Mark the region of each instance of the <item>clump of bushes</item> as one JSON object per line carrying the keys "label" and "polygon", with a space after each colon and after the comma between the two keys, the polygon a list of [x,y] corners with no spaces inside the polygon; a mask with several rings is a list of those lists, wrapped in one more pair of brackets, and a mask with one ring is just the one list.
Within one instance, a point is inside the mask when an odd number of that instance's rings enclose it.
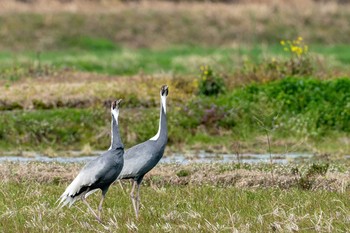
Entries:
{"label": "clump of bushes", "polygon": [[199,93],[200,95],[211,96],[216,96],[220,94],[225,92],[225,84],[223,78],[214,72],[212,68],[209,66],[201,66],[200,68],[199,87]]}
{"label": "clump of bushes", "polygon": [[264,123],[266,127],[276,132],[281,136],[303,136],[317,138],[326,134],[331,131],[340,132],[350,132],[350,85],[350,79],[346,78],[342,78],[330,80],[320,80],[309,78],[303,78],[296,77],[292,78],[286,78],[263,84],[253,84],[233,91],[229,94],[204,98],[198,98],[191,101],[184,107],[178,117],[180,125],[185,129],[191,129],[192,134],[204,127],[208,129],[219,127],[219,128],[243,132],[251,134],[258,131],[259,128],[258,119]]}

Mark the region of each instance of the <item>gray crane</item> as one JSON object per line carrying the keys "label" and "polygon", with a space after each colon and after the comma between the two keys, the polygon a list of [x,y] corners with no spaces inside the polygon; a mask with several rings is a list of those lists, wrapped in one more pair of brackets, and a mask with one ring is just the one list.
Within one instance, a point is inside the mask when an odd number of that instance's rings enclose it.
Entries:
{"label": "gray crane", "polygon": [[[84,166],[77,176],[60,197],[58,200],[59,201],[59,206],[62,207],[69,204],[69,208],[79,197],[85,205],[86,204],[88,208],[99,222],[102,223],[101,218],[102,205],[106,194],[110,186],[118,177],[123,167],[124,161],[123,155],[124,153],[124,146],[120,138],[118,122],[120,100],[116,101],[113,101],[111,105],[111,113],[112,117],[111,124],[111,145],[109,149],[98,157],[92,160]],[[90,206],[86,200],[86,197],[92,193],[99,190],[97,189],[102,189],[102,197],[98,209],[98,216]]]}
{"label": "gray crane", "polygon": [[[168,85],[162,85],[160,92],[161,101],[160,108],[160,114],[159,127],[158,131],[156,135],[150,139],[140,144],[134,146],[125,151],[124,158],[124,165],[123,169],[118,178],[119,179],[133,179],[132,189],[130,195],[134,210],[137,218],[139,213],[140,201],[139,192],[141,183],[145,174],[155,167],[162,157],[167,143],[168,137],[167,123],[166,116],[166,100],[168,93]],[[137,193],[135,198],[134,192],[137,184]]]}

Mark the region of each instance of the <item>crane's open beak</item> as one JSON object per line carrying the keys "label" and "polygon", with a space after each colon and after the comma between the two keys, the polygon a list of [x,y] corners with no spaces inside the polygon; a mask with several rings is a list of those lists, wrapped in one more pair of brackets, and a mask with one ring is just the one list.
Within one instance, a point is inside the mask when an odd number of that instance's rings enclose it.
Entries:
{"label": "crane's open beak", "polygon": [[163,85],[161,88],[161,96],[167,96],[168,94],[168,86],[167,85]]}

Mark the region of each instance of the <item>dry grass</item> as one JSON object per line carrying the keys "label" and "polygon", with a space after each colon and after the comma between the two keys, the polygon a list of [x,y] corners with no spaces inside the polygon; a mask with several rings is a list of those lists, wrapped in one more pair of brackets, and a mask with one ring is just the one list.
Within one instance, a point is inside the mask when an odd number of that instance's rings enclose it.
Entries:
{"label": "dry grass", "polygon": [[215,5],[227,5],[227,3],[234,3],[234,6],[278,6],[292,6],[297,7],[300,9],[317,5],[323,5],[325,9],[330,9],[330,6],[341,5],[339,2],[344,3],[348,2],[345,0],[325,0],[321,4],[313,0],[296,0],[292,1],[284,0],[277,1],[273,0],[217,0],[213,0],[212,3],[199,0],[190,1],[182,0],[178,1],[166,0],[160,0],[156,1],[152,0],[145,0],[130,4],[122,0],[112,0],[108,1],[102,0],[91,1],[87,0],[70,0],[66,1],[58,0],[20,0],[16,1],[10,0],[0,0],[0,6],[1,4],[0,12],[52,12],[62,11],[73,12],[103,13],[114,12],[118,12],[119,10],[131,7],[141,7],[151,9],[156,5],[166,9],[186,7],[207,8],[215,3]]}
{"label": "dry grass", "polygon": [[[4,50],[41,50],[66,48],[68,44],[63,44],[66,39],[71,40],[81,37],[104,38],[122,46],[163,48],[175,44],[210,46],[233,46],[237,47],[241,44],[252,44],[270,42],[276,43],[281,39],[292,38],[301,35],[310,43],[346,43],[350,40],[346,35],[350,34],[349,18],[350,12],[350,6],[337,4],[333,1],[321,4],[310,1],[285,1],[281,3],[271,0],[264,4],[257,4],[265,1],[257,1],[252,3],[244,4],[185,3],[143,2],[136,4],[122,4],[118,1],[114,2],[101,1],[97,4],[92,1],[73,1],[64,5],[52,0],[50,8],[44,0],[34,4],[25,4],[12,1],[2,1],[1,9],[3,26],[0,27],[0,36],[4,38],[0,48]],[[124,22],[118,25],[114,22]]]}
{"label": "dry grass", "polygon": [[[18,164],[6,163],[0,165],[0,175],[4,178],[0,183],[3,188],[0,192],[0,224],[2,231],[7,232],[137,232],[296,232],[348,232],[350,228],[348,188],[349,180],[349,173],[329,171],[326,175],[317,177],[316,184],[311,191],[284,186],[276,187],[278,182],[285,179],[282,174],[288,169],[276,169],[275,174],[280,174],[283,178],[276,177],[275,183],[268,182],[271,173],[257,170],[240,169],[228,171],[228,166],[210,164],[206,165],[194,164],[190,166],[166,165],[160,165],[146,177],[145,182],[141,190],[141,216],[137,221],[134,217],[132,206],[129,199],[130,185],[124,186],[124,192],[119,186],[111,187],[107,195],[103,210],[103,224],[97,223],[81,202],[77,202],[72,208],[56,209],[55,202],[66,186],[76,174],[82,165],[78,164],[71,164],[67,165],[47,163],[40,163]],[[100,192],[87,198],[94,209],[99,203]],[[180,172],[179,169],[188,170],[188,176],[186,172]],[[298,179],[292,175],[290,179]]]}
{"label": "dry grass", "polygon": [[[151,186],[178,185],[182,186],[185,185],[211,185],[223,187],[250,188],[254,189],[278,187],[282,189],[299,188],[311,190],[326,190],[344,193],[350,191],[350,178],[349,174],[350,170],[344,171],[338,171],[336,166],[325,174],[314,174],[306,177],[305,174],[310,173],[310,167],[306,165],[274,165],[272,177],[268,166],[260,165],[255,166],[234,164],[194,164],[188,165],[166,164],[160,164],[148,174],[145,176],[144,183]],[[25,182],[54,183],[53,184],[70,182],[82,167],[81,164],[38,163],[2,163],[0,166],[0,174],[3,178],[3,182],[14,182],[18,183]],[[294,172],[298,169],[300,173]]]}
{"label": "dry grass", "polygon": [[86,107],[100,105],[108,105],[109,101],[116,98],[123,98],[126,105],[147,106],[155,106],[159,101],[159,96],[155,93],[158,93],[160,87],[164,84],[168,84],[171,94],[170,101],[181,102],[195,94],[195,83],[188,78],[176,79],[169,75],[165,75],[143,76],[143,75],[128,77],[116,77],[94,74],[71,72],[66,72],[58,75],[41,78],[29,79],[24,79],[19,82],[15,82],[8,86],[4,85],[0,87],[0,109],[10,109],[12,105],[18,108],[28,109],[43,108],[68,107]]}

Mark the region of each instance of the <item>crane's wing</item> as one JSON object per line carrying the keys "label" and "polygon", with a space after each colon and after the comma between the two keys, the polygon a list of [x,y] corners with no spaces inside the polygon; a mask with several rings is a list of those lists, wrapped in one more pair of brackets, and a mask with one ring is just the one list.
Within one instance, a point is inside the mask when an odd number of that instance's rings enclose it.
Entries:
{"label": "crane's wing", "polygon": [[86,190],[100,178],[101,171],[105,169],[106,163],[101,157],[99,157],[91,161],[81,170],[77,176],[72,182],[66,189],[59,199],[59,205],[62,207],[68,204],[68,202],[70,207],[78,198],[79,198],[81,193]]}
{"label": "crane's wing", "polygon": [[155,165],[152,160],[153,160],[153,154],[154,154],[152,150],[153,146],[150,144],[154,143],[150,141],[147,141],[130,148],[124,152],[124,165],[122,170],[120,174],[119,175],[118,179],[123,179],[134,178],[143,175],[151,169]]}

